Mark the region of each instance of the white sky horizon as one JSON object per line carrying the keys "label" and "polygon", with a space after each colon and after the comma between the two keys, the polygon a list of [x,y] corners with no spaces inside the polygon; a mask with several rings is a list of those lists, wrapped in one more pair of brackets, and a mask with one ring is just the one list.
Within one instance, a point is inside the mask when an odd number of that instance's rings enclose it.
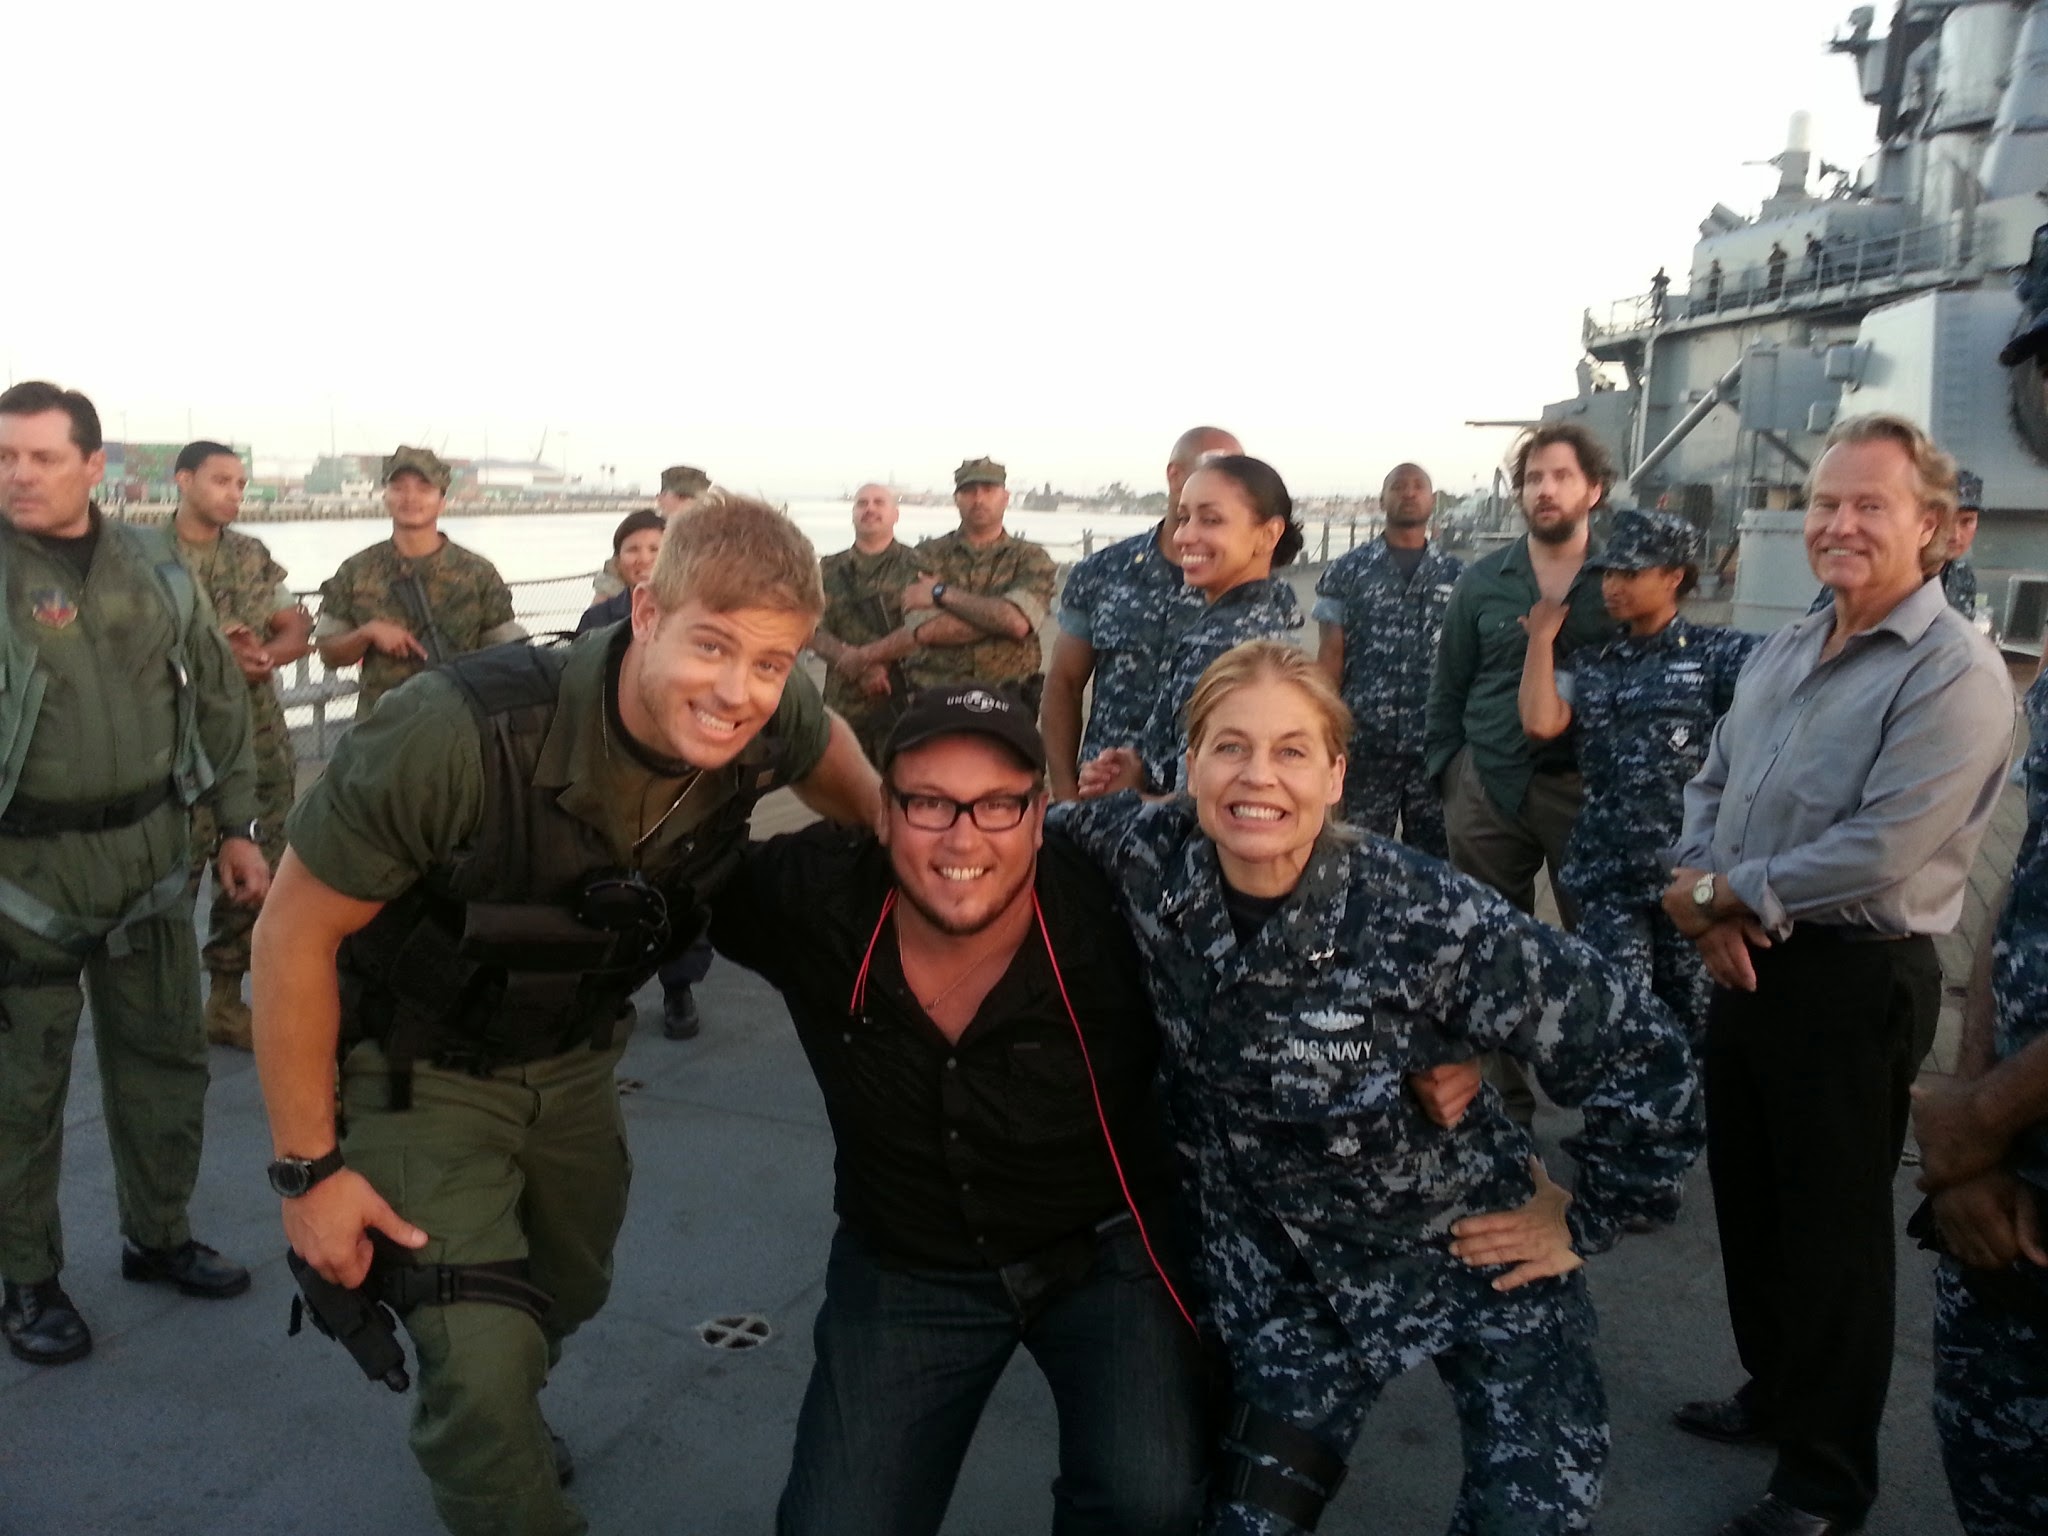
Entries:
{"label": "white sky horizon", "polygon": [[1659,264],[1682,286],[1697,224],[1716,200],[1752,214],[1777,173],[1743,165],[1778,153],[1795,108],[1813,113],[1815,157],[1855,167],[1875,146],[1849,61],[1824,49],[1847,26],[1848,0],[1724,0],[1710,12],[1609,0],[1351,8],[1049,1],[1027,11],[889,1],[654,15],[608,0],[575,7],[368,0],[345,11],[199,0],[178,8],[122,3],[9,17],[9,109],[22,134],[0,276],[11,296],[0,371],[86,390],[114,439],[248,441],[265,471],[337,448],[370,453],[422,439],[463,457],[526,457],[540,442],[577,477],[650,487],[664,463],[698,463],[723,483],[784,496],[838,495],[868,478],[943,490],[960,459],[991,454],[1020,486],[1156,488],[1172,437],[1198,422],[1226,426],[1305,494],[1370,489],[1396,460],[1418,459],[1452,492],[1486,480],[1512,434],[1465,420],[1526,417],[1573,392],[1582,311],[1643,290]]}

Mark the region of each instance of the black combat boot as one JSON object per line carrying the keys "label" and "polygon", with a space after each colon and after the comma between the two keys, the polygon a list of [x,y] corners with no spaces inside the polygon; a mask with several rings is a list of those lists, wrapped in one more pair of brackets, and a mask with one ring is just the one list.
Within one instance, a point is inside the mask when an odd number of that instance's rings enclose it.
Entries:
{"label": "black combat boot", "polygon": [[250,1286],[250,1273],[208,1246],[189,1239],[176,1248],[150,1249],[124,1239],[120,1271],[126,1280],[148,1282],[161,1281],[174,1284],[181,1293],[205,1299],[225,1299],[244,1293]]}
{"label": "black combat boot", "polygon": [[87,1325],[54,1276],[45,1280],[24,1285],[10,1281],[0,1282],[0,1329],[13,1355],[31,1364],[56,1365],[80,1359],[90,1352],[93,1343]]}

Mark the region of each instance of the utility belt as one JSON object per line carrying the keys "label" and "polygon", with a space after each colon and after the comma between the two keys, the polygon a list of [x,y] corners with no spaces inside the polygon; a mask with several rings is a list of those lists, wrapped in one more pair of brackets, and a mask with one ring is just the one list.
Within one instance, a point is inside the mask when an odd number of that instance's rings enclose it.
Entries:
{"label": "utility belt", "polygon": [[130,794],[101,802],[69,803],[38,801],[16,793],[0,816],[0,836],[23,838],[55,836],[62,833],[111,831],[135,825],[173,798],[176,790],[168,778]]}

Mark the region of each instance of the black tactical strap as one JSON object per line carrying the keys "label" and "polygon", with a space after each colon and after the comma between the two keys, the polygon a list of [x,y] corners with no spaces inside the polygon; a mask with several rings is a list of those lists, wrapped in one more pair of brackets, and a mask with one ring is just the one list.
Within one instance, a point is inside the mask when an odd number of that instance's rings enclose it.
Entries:
{"label": "black tactical strap", "polygon": [[1315,1532],[1329,1497],[1286,1477],[1278,1469],[1258,1464],[1226,1451],[1226,1462],[1221,1478],[1221,1500],[1226,1503],[1241,1503],[1279,1516],[1305,1532]]}
{"label": "black tactical strap", "polygon": [[128,827],[141,821],[173,797],[173,784],[167,779],[128,795],[104,802],[77,804],[36,801],[17,794],[0,815],[0,837],[43,837],[68,832],[100,832]]}
{"label": "black tactical strap", "polygon": [[1244,1452],[1269,1457],[1323,1490],[1325,1499],[1334,1497],[1343,1484],[1348,1470],[1346,1462],[1315,1435],[1242,1400],[1235,1404],[1223,1437]]}
{"label": "black tactical strap", "polygon": [[36,988],[78,981],[84,961],[62,968],[36,966],[10,957],[0,958],[0,987]]}
{"label": "black tactical strap", "polygon": [[552,1306],[554,1298],[525,1279],[529,1269],[527,1262],[514,1260],[468,1265],[419,1265],[395,1263],[382,1270],[378,1278],[383,1298],[401,1317],[415,1306],[474,1302],[508,1306],[523,1311],[540,1323]]}

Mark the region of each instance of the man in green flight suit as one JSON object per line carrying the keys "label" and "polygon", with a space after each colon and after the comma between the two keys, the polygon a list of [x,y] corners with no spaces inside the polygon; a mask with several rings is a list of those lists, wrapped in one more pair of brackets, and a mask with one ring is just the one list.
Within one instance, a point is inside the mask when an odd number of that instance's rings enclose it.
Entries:
{"label": "man in green flight suit", "polygon": [[[248,481],[243,459],[228,445],[202,439],[184,446],[174,464],[180,500],[173,521],[179,559],[211,600],[223,634],[247,683],[261,849],[273,869],[283,853],[283,825],[295,792],[294,754],[278,686],[278,672],[310,653],[311,616],[285,585],[286,574],[261,540],[234,529]],[[256,907],[231,901],[216,888],[202,960],[211,980],[204,1021],[209,1043],[251,1050],[250,1013],[242,994]],[[191,870],[195,895],[216,833],[209,808],[195,806]]]}
{"label": "man in green flight suit", "polygon": [[920,578],[921,569],[917,553],[894,538],[900,510],[894,490],[873,482],[858,489],[852,510],[856,541],[850,548],[822,558],[820,572],[828,604],[810,647],[827,665],[825,703],[849,721],[870,761],[879,762],[882,744],[907,703],[908,683],[901,665],[870,660],[867,648],[898,630],[902,621],[901,593]]}
{"label": "man in green flight suit", "polygon": [[270,876],[258,843],[246,689],[208,603],[179,563],[166,533],[105,519],[91,498],[106,469],[99,416],[85,395],[32,381],[0,392],[0,845],[0,1332],[19,1359],[54,1366],[86,1355],[92,1335],[58,1279],[64,1260],[58,1205],[63,1113],[84,989],[90,993],[128,1280],[169,1282],[188,1295],[222,1299],[248,1289],[248,1272],[190,1236],[187,1205],[198,1175],[207,1069],[187,864],[191,806],[209,795],[220,827],[219,886],[228,900],[261,901]]}
{"label": "man in green flight suit", "polygon": [[382,462],[383,495],[392,520],[392,538],[351,555],[320,589],[320,611],[313,638],[329,669],[363,663],[355,719],[365,720],[383,695],[422,669],[467,653],[525,637],[526,630],[514,620],[510,591],[490,560],[453,542],[438,528],[453,470],[429,448],[402,446]]}
{"label": "man in green flight suit", "polygon": [[[632,619],[553,648],[500,647],[409,681],[352,732],[288,821],[289,848],[255,935],[256,1054],[278,1160],[270,1168],[291,1246],[326,1279],[395,1297],[420,1357],[412,1443],[449,1530],[487,1536],[565,1536],[587,1528],[558,1485],[565,1478],[536,1399],[565,1337],[604,1303],[630,1173],[613,1074],[631,1024],[630,995],[703,930],[708,895],[738,864],[753,803],[781,783],[831,818],[867,825],[879,814],[879,783],[845,724],[831,716],[796,664],[824,605],[814,550],[793,523],[760,502],[714,494],[668,529],[651,581],[633,590]],[[347,1137],[337,1141],[334,1082],[338,1054]]]}
{"label": "man in green flight suit", "polygon": [[986,457],[965,461],[955,470],[955,501],[961,523],[954,532],[920,542],[915,551],[924,574],[902,592],[903,628],[867,650],[871,664],[901,659],[912,690],[968,680],[1006,687],[1037,713],[1043,691],[1043,654],[1038,631],[1051,609],[1056,581],[1054,565],[1043,547],[1008,534],[1003,519],[1009,504],[1005,466]]}

